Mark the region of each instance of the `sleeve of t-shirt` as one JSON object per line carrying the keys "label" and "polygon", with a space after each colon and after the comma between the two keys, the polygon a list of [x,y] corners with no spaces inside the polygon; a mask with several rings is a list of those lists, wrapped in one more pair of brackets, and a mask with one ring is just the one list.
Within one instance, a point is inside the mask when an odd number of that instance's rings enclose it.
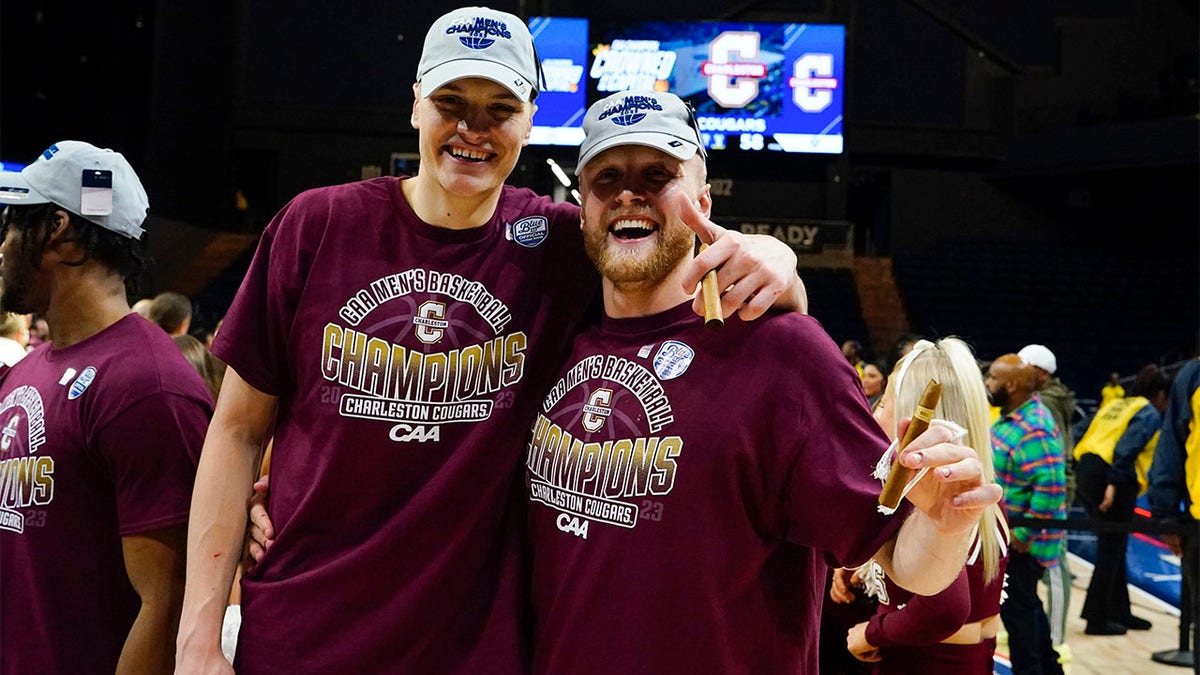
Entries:
{"label": "sleeve of t-shirt", "polygon": [[107,466],[116,491],[119,533],[123,536],[138,534],[181,523],[187,520],[196,468],[209,420],[208,408],[200,401],[169,393],[156,393],[139,400],[115,416],[97,435],[94,444]]}
{"label": "sleeve of t-shirt", "polygon": [[780,343],[770,347],[786,355],[791,364],[779,368],[786,373],[787,383],[774,391],[781,404],[777,405],[771,422],[788,460],[784,499],[789,541],[825,552],[826,562],[833,566],[856,567],[874,555],[893,536],[912,509],[906,499],[894,515],[880,514],[877,508],[882,482],[872,476],[875,465],[890,443],[871,413],[861,389],[861,380],[835,344],[811,317],[795,316],[790,320],[799,328],[793,332],[790,350]]}
{"label": "sleeve of t-shirt", "polygon": [[964,623],[970,614],[971,600],[968,576],[965,568],[948,587],[936,595],[926,596],[915,595],[903,608],[893,612],[878,611],[868,622],[865,634],[868,643],[877,647],[900,646],[922,646],[935,644],[954,634]]}
{"label": "sleeve of t-shirt", "polygon": [[267,394],[278,395],[286,389],[289,377],[287,345],[291,326],[311,262],[301,248],[303,218],[312,216],[313,203],[318,201],[305,193],[292,201],[275,216],[262,234],[253,258],[212,346],[212,351],[250,385]]}

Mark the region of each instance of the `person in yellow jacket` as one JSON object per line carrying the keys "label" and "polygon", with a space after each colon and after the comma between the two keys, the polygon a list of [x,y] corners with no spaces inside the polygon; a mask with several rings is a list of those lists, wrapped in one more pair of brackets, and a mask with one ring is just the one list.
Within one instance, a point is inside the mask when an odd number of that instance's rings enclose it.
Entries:
{"label": "person in yellow jacket", "polygon": [[1121,384],[1119,372],[1112,372],[1108,382],[1101,388],[1101,398],[1099,407],[1102,408],[1111,402],[1125,397],[1125,390]]}
{"label": "person in yellow jacket", "polygon": [[[1158,366],[1148,365],[1140,370],[1126,397],[1114,400],[1099,409],[1084,435],[1075,447],[1077,495],[1094,521],[1127,523],[1132,521],[1137,497],[1146,487],[1145,477],[1161,427],[1162,413],[1166,408],[1169,378]],[[1093,635],[1120,635],[1129,629],[1144,630],[1151,628],[1150,621],[1131,615],[1126,564],[1127,532],[1098,532],[1095,566],[1081,614],[1087,623],[1085,633]]]}

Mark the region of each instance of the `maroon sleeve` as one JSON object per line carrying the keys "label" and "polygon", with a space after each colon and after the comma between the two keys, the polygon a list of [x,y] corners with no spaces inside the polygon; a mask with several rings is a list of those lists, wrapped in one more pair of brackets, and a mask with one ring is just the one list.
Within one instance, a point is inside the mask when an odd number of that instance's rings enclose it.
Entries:
{"label": "maroon sleeve", "polygon": [[970,586],[965,567],[948,588],[933,596],[914,595],[910,601],[899,610],[889,612],[882,608],[869,620],[865,633],[867,642],[876,647],[899,646],[918,646],[935,644],[952,635],[966,622],[971,608]]}
{"label": "maroon sleeve", "polygon": [[288,337],[310,262],[299,248],[303,234],[302,219],[311,215],[313,202],[319,202],[311,191],[299,196],[281,210],[263,232],[248,270],[212,346],[213,353],[223,360],[244,380],[256,389],[271,395],[278,395],[288,387]]}
{"label": "maroon sleeve", "polygon": [[871,413],[861,390],[860,378],[816,320],[809,317],[791,313],[783,315],[793,329],[786,340],[770,344],[766,348],[788,360],[782,364],[759,357],[788,378],[774,394],[780,401],[770,425],[785,440],[787,462],[786,507],[789,523],[787,536],[791,541],[823,551],[828,565],[854,568],[872,557],[896,532],[913,507],[906,499],[893,515],[880,514],[877,508],[882,482],[871,476],[877,462],[890,443]]}
{"label": "maroon sleeve", "polygon": [[160,392],[140,399],[113,418],[99,433],[96,446],[107,465],[115,487],[119,529],[121,536],[138,534],[187,521],[196,467],[211,412],[204,402],[173,394]]}

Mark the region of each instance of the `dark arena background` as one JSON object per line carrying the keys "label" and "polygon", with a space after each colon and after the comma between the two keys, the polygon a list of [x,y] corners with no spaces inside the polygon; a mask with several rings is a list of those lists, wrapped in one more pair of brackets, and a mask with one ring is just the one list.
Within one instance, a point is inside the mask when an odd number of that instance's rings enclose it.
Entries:
{"label": "dark arena background", "polygon": [[[1085,401],[1095,398],[1110,371],[1129,377],[1145,362],[1171,366],[1196,353],[1199,329],[1197,4],[1186,0],[1099,0],[1029,3],[916,0],[612,1],[491,3],[521,16],[587,19],[576,41],[582,62],[619,39],[662,40],[663,46],[705,34],[706,28],[680,22],[831,25],[844,28],[844,51],[836,75],[811,91],[834,92],[841,112],[819,131],[837,136],[833,152],[780,152],[788,136],[711,122],[721,146],[709,158],[717,219],[728,227],[771,233],[796,246],[814,313],[837,342],[855,338],[882,360],[902,333],[965,337],[984,361],[1037,341],[1058,354],[1061,378]],[[258,232],[286,199],[310,187],[415,169],[416,135],[409,125],[413,78],[425,29],[447,4],[396,2],[291,3],[271,1],[199,3],[133,1],[102,4],[43,0],[2,4],[4,81],[0,93],[0,160],[20,166],[56,139],[78,138],[124,151],[143,176],[152,199],[150,241],[157,262],[143,295],[175,289],[195,300],[197,329],[211,328],[233,296]],[[569,200],[575,147],[537,143],[528,147],[511,181]],[[763,37],[764,91],[786,91],[790,72],[775,72],[785,46],[798,30]],[[562,58],[547,73],[577,79],[579,100],[595,100],[597,81]],[[771,117],[787,106],[777,100],[751,104],[746,114]],[[702,116],[717,104],[690,97]],[[551,163],[565,170],[568,185],[561,184]],[[543,118],[557,125],[547,98]],[[684,60],[697,46],[678,50]]]}

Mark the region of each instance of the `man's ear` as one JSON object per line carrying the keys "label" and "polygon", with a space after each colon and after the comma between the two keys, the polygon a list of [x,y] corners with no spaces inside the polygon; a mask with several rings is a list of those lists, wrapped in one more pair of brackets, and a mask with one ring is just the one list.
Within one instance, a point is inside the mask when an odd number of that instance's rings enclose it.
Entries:
{"label": "man's ear", "polygon": [[532,109],[522,143],[523,147],[527,146],[530,141],[533,124],[533,118],[537,110],[537,105],[532,103],[530,105]]}
{"label": "man's ear", "polygon": [[62,209],[57,209],[51,215],[49,219],[49,224],[48,243],[52,245],[65,238],[70,227],[70,214],[66,211]]}
{"label": "man's ear", "polygon": [[410,123],[413,128],[419,130],[419,116],[418,105],[421,98],[420,83],[416,81],[413,85],[414,100],[412,108],[412,113],[410,119]]}
{"label": "man's ear", "polygon": [[706,183],[698,196],[699,210],[707,219],[711,217],[712,200],[711,193],[711,185]]}

